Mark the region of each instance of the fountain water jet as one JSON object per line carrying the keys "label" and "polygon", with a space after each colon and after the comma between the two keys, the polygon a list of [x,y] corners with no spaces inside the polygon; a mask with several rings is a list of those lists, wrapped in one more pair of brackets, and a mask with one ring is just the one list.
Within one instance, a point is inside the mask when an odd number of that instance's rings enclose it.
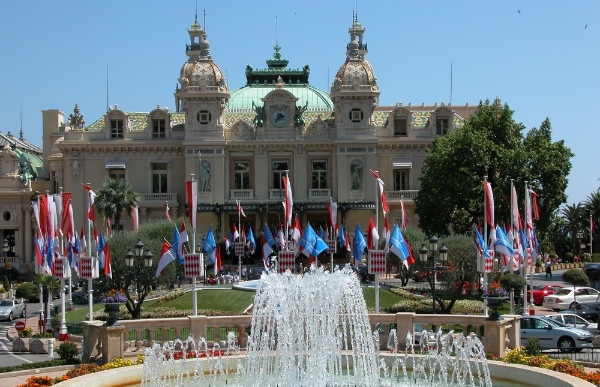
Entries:
{"label": "fountain water jet", "polygon": [[[371,332],[367,310],[358,279],[350,267],[330,273],[317,268],[303,276],[288,273],[263,275],[256,292],[246,358],[230,356],[239,353],[233,333],[228,334],[227,348],[209,348],[204,339],[173,342],[147,350],[141,385],[154,386],[179,386],[210,382],[232,386],[414,386],[421,385],[492,386],[482,344],[476,337],[456,338],[453,334],[443,335],[439,331],[435,338],[435,347],[424,341],[430,336],[423,331],[421,348],[430,348],[425,356],[415,356],[411,345],[403,353],[399,353],[395,331],[390,332],[390,355],[379,355],[379,331]],[[186,363],[186,357],[194,357],[193,371]],[[182,375],[188,376],[189,384],[185,384]],[[413,343],[409,332],[408,343]]]}

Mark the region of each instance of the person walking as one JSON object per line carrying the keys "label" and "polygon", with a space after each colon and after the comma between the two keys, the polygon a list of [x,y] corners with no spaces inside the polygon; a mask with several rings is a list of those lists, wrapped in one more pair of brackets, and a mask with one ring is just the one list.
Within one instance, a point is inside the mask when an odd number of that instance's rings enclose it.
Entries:
{"label": "person walking", "polygon": [[552,264],[550,260],[551,259],[547,259],[545,266],[546,276],[545,275],[546,279],[549,275],[551,279],[552,277]]}

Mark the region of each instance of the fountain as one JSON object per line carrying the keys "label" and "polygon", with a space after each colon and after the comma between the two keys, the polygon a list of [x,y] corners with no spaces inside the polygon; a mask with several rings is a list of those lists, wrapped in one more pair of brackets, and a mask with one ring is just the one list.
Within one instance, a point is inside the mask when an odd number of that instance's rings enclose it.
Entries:
{"label": "fountain", "polygon": [[[331,273],[315,268],[307,275],[277,274],[263,275],[257,288],[246,357],[240,356],[233,332],[229,334],[226,345],[210,348],[205,339],[180,341],[158,345],[146,351],[142,382],[142,386],[189,386],[193,385],[262,386],[449,386],[492,386],[483,346],[476,337],[458,337],[451,333],[444,335],[439,331],[432,342],[430,333],[422,332],[420,348],[428,350],[425,355],[416,356],[412,345],[400,353],[395,331],[391,332],[388,347],[393,349],[389,355],[380,355],[378,328],[372,333],[364,299],[356,275],[348,267]],[[409,332],[408,343],[413,342]]]}

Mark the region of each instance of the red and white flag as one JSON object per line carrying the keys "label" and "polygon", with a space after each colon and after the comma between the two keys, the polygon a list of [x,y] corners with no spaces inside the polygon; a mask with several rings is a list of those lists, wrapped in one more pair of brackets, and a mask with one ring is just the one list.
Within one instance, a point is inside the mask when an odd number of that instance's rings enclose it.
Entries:
{"label": "red and white flag", "polygon": [[376,249],[378,245],[379,237],[379,235],[376,227],[372,218],[370,218],[369,221],[368,231],[367,238],[367,248],[371,250]]}
{"label": "red and white flag", "polygon": [[185,250],[184,243],[188,243],[188,236],[186,226],[184,221],[182,221],[178,243],[179,244],[178,249],[178,253],[182,255],[181,256],[182,258],[185,254]]}
{"label": "red and white flag", "polygon": [[164,202],[163,205],[165,207],[165,211],[167,219],[170,221],[172,221],[171,215],[170,213],[170,209],[168,204],[168,200],[167,202]]}
{"label": "red and white flag", "polygon": [[61,229],[62,233],[65,237],[66,240],[70,240],[73,235],[75,234],[74,229],[73,213],[72,209],[71,198],[71,193],[63,193],[62,195],[63,209],[61,223]]}
{"label": "red and white flag", "polygon": [[518,203],[516,189],[513,185],[511,191],[511,197],[512,219],[512,226],[513,230],[518,230],[522,228],[521,219],[518,207]]}
{"label": "red and white flag", "polygon": [[381,201],[383,214],[384,216],[388,213],[390,212],[389,208],[384,192],[384,186],[385,184],[378,174],[378,173],[372,170],[370,170],[373,175],[376,179],[378,183],[379,188],[379,192]]}
{"label": "red and white flag", "polygon": [[385,245],[384,250],[386,253],[390,251],[389,250],[390,244],[389,246],[390,238],[390,231],[387,217],[385,217],[384,224],[384,231]]}
{"label": "red and white flag", "polygon": [[192,229],[195,233],[196,227],[196,222],[197,200],[197,191],[198,181],[186,181],[186,195],[187,199],[190,222]]}
{"label": "red and white flag", "polygon": [[240,242],[238,240],[239,236],[239,232],[236,225],[234,223],[233,228],[233,242],[235,243],[236,241]]}
{"label": "red and white flag", "polygon": [[292,189],[290,180],[286,172],[286,176],[282,178],[284,183],[285,191],[285,198],[284,205],[285,215],[286,227],[291,226],[292,222],[293,201],[292,196]]}
{"label": "red and white flag", "polygon": [[484,181],[483,184],[485,193],[486,205],[486,219],[487,223],[490,227],[495,228],[494,213],[494,200],[492,188],[491,183]]}
{"label": "red and white flag", "polygon": [[407,227],[407,222],[405,206],[403,199],[401,201],[401,222],[400,226],[402,230],[405,230]]}
{"label": "red and white flag", "polygon": [[270,257],[273,252],[272,248],[267,241],[262,232],[260,237],[261,239],[262,252],[263,262],[265,269],[269,269],[270,265]]}
{"label": "red and white flag", "polygon": [[540,219],[539,209],[538,200],[538,194],[532,190],[530,190],[531,195],[532,199],[532,207],[533,219],[538,220]]}
{"label": "red and white flag", "polygon": [[291,230],[291,239],[296,243],[301,239],[303,231],[302,231],[298,217],[296,215],[293,226]]}
{"label": "red and white flag", "polygon": [[138,207],[136,206],[131,206],[132,222],[133,229],[134,231],[138,230],[139,226],[139,216]]}
{"label": "red and white flag", "polygon": [[330,224],[332,225],[333,230],[333,234],[336,235],[338,230],[337,223],[337,211],[338,205],[337,203],[330,200],[327,204],[329,215],[330,220]]}
{"label": "red and white flag", "polygon": [[88,184],[83,184],[82,182],[82,185],[86,190],[88,194],[88,210],[87,217],[90,222],[95,222],[94,202],[95,200],[96,194]]}
{"label": "red and white flag", "polygon": [[236,202],[238,214],[240,214],[244,217],[246,217],[246,216],[243,209],[241,205],[241,201],[240,200],[236,200]]}

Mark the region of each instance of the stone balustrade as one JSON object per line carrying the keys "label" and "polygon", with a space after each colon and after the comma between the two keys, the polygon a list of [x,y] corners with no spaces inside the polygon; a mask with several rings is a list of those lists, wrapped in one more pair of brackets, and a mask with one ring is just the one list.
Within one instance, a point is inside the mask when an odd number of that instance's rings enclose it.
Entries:
{"label": "stone balustrade", "polygon": [[[104,364],[115,359],[144,353],[145,348],[154,344],[179,339],[186,340],[190,335],[197,340],[201,337],[205,338],[209,344],[220,343],[226,340],[228,331],[235,332],[240,347],[245,350],[252,316],[238,316],[190,316],[183,318],[131,320],[121,320],[120,325],[104,326],[102,321],[83,322],[84,327],[82,357],[84,362],[94,359]],[[504,356],[508,350],[520,345],[520,315],[504,316],[503,320],[491,321],[480,315],[455,315],[399,313],[395,314],[369,314],[370,322],[373,328],[380,323],[380,350],[386,350],[390,331],[395,328],[398,333],[398,346],[402,350],[407,346],[406,333],[420,332],[424,329],[435,332],[441,329],[444,334],[452,331],[466,335],[471,334],[477,335],[484,345],[486,353]]]}

